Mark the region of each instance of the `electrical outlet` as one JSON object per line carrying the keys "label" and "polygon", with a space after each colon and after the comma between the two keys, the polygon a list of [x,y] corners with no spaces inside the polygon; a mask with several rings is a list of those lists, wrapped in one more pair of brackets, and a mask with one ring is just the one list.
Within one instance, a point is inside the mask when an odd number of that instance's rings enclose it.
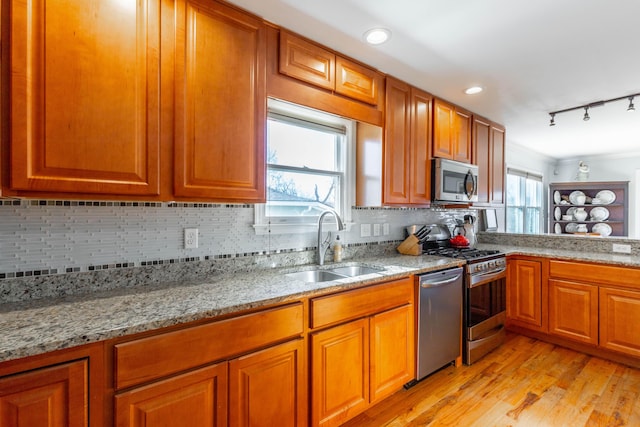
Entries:
{"label": "electrical outlet", "polygon": [[375,223],[377,224],[373,224],[373,235],[376,236],[380,236],[381,232],[381,224]]}
{"label": "electrical outlet", "polygon": [[389,223],[383,223],[383,235],[388,236],[390,232],[389,227]]}
{"label": "electrical outlet", "polygon": [[615,244],[615,242],[612,246],[612,251],[616,253],[621,253],[630,254],[631,252],[631,245],[625,244]]}
{"label": "electrical outlet", "polygon": [[361,237],[370,237],[371,235],[371,224],[361,224],[361,234],[360,232]]}
{"label": "electrical outlet", "polygon": [[191,249],[198,248],[198,229],[196,228],[185,228],[184,231],[184,248],[187,249]]}

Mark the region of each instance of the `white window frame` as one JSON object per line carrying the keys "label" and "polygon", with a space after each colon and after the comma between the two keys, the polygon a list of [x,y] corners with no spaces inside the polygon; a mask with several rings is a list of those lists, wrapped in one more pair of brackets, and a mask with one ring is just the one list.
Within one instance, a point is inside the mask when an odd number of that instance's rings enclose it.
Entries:
{"label": "white window frame", "polygon": [[[544,220],[545,216],[544,185],[544,175],[540,173],[529,172],[521,169],[507,167],[507,175],[506,179],[508,180],[508,175],[518,176],[522,178],[534,180],[540,182],[541,192],[541,200],[539,220],[539,234],[544,234],[545,230]],[[513,206],[508,204],[508,197],[506,197],[505,204],[505,230],[509,229],[508,220],[509,216],[508,212],[509,208]],[[523,225],[527,223],[527,209],[528,205],[520,206],[523,210]],[[513,233],[522,234],[529,234],[522,231],[515,232]]]}
{"label": "white window frame", "polygon": [[[341,170],[341,185],[337,212],[349,231],[352,225],[351,211],[355,198],[355,126],[352,120],[275,99],[268,98],[268,115],[284,116],[300,123],[308,123],[310,128],[315,123],[324,126],[344,129],[345,135],[345,143],[343,148],[337,152],[337,160]],[[280,217],[270,218],[266,217],[266,204],[255,204],[254,210],[255,216],[254,229],[257,235],[274,234],[293,234],[317,232],[318,224],[318,217],[312,216],[301,218]],[[336,230],[335,221],[331,218],[324,218],[328,220],[322,229],[328,231]],[[277,166],[278,170],[287,171],[287,166]],[[323,173],[322,171],[310,170],[315,173]],[[267,171],[271,167],[267,165]]]}

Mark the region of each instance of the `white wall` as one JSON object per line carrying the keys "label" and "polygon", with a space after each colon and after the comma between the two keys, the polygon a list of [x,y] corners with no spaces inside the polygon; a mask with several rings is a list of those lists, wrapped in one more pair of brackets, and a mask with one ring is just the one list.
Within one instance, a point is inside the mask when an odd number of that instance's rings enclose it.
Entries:
{"label": "white wall", "polygon": [[640,238],[640,231],[639,227],[640,223],[638,216],[640,213],[637,205],[640,198],[638,194],[639,189],[637,176],[640,175],[640,152],[631,153],[591,156],[585,156],[560,160],[556,162],[555,169],[557,173],[553,182],[570,182],[576,180],[576,175],[579,162],[582,161],[590,167],[589,181],[629,181],[629,237],[634,238]]}
{"label": "white wall", "polygon": [[548,193],[548,183],[555,182],[554,169],[556,159],[538,153],[526,147],[509,141],[506,146],[505,153],[505,160],[507,168],[517,169],[523,171],[537,174],[543,176],[543,193],[545,209],[543,211],[543,230],[546,230],[548,223],[547,219]]}

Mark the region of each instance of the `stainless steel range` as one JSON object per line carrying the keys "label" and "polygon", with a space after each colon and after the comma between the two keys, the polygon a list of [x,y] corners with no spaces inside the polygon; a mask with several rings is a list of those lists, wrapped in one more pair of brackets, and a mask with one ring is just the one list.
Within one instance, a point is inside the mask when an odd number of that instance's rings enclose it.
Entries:
{"label": "stainless steel range", "polygon": [[468,365],[473,363],[489,352],[502,344],[505,337],[504,327],[506,316],[506,259],[505,255],[496,250],[461,249],[449,247],[425,248],[424,254],[466,259],[467,263],[465,267],[465,280],[463,302],[463,362]]}

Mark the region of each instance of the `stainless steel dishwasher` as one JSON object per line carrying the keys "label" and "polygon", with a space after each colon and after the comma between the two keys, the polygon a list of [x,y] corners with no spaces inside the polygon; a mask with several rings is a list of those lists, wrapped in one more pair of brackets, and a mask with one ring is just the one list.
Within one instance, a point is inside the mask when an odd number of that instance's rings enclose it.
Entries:
{"label": "stainless steel dishwasher", "polygon": [[418,275],[416,279],[419,290],[418,313],[417,366],[417,380],[420,380],[431,373],[452,362],[461,355],[461,333],[463,289],[463,267],[450,269]]}

